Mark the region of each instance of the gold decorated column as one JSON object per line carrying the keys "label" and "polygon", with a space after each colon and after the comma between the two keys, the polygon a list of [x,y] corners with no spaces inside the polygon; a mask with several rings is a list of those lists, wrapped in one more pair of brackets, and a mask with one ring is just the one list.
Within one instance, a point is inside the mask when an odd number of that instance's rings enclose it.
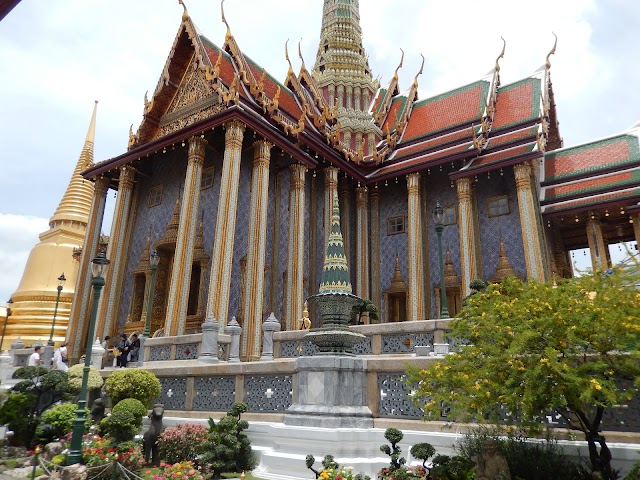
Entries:
{"label": "gold decorated column", "polygon": [[219,198],[210,277],[206,319],[215,318],[223,325],[227,325],[228,307],[230,295],[231,273],[233,255],[238,193],[242,147],[245,125],[237,120],[226,123],[225,149]]}
{"label": "gold decorated column", "polygon": [[371,230],[371,300],[380,310],[380,226],[379,203],[380,196],[377,185],[370,191]]}
{"label": "gold decorated column", "polygon": [[165,331],[170,337],[183,334],[185,325],[193,259],[194,246],[197,230],[201,180],[207,142],[203,137],[193,137],[189,140],[188,149],[188,160],[181,205],[175,252],[169,287],[167,310],[167,316],[165,322]]}
{"label": "gold decorated column", "polygon": [[301,318],[304,305],[304,254],[305,240],[304,236],[305,228],[304,222],[305,216],[305,183],[307,168],[299,164],[290,165],[289,227],[287,273],[287,283],[285,291],[287,295],[285,319],[286,330],[292,330],[297,328],[297,320]]}
{"label": "gold decorated column", "polygon": [[541,282],[545,282],[545,276],[542,253],[542,239],[535,207],[536,202],[532,188],[531,176],[532,172],[530,163],[527,162],[514,166],[514,171],[517,190],[518,205],[524,249],[524,252],[528,281],[535,280]]}
{"label": "gold decorated column", "polygon": [[423,290],[424,292],[423,283],[424,277],[423,272],[422,249],[422,232],[420,202],[420,173],[407,174],[408,204],[408,273],[409,277],[408,294],[408,321],[421,320],[425,319]]}
{"label": "gold decorated column", "polygon": [[466,297],[471,293],[469,285],[471,281],[479,277],[478,270],[478,261],[477,240],[475,237],[475,220],[471,200],[471,177],[460,178],[456,181],[458,202],[458,214],[461,274],[461,279],[463,292],[461,296]]}
{"label": "gold decorated column", "polygon": [[265,140],[261,140],[254,143],[254,155],[250,207],[250,217],[248,235],[247,266],[244,299],[244,320],[241,348],[241,355],[249,360],[258,360],[261,353],[261,339],[264,296],[264,276],[266,241],[267,223],[270,152],[273,145]]}
{"label": "gold decorated column", "polygon": [[327,167],[324,171],[324,226],[325,236],[323,245],[327,244],[331,230],[332,212],[334,199],[337,195],[338,179],[338,169],[334,167]]}
{"label": "gold decorated column", "polygon": [[135,172],[134,168],[127,166],[122,166],[120,172],[118,191],[107,253],[107,257],[111,262],[108,274],[110,281],[106,282],[101,298],[99,311],[97,319],[96,334],[102,339],[113,331],[113,323],[117,322],[123,283],[125,276],[127,254],[126,241],[131,237],[127,235],[131,209]]}
{"label": "gold decorated column", "polygon": [[100,177],[96,180],[94,191],[86,232],[75,289],[74,300],[72,304],[66,338],[69,345],[70,357],[79,358],[84,351],[86,340],[86,332],[89,320],[89,312],[91,300],[91,261],[97,254],[105,208],[107,192],[110,181],[108,177]]}
{"label": "gold decorated column", "polygon": [[368,188],[359,186],[356,190],[356,286],[356,295],[364,299],[370,299],[369,276],[369,240],[370,236],[368,208]]}
{"label": "gold decorated column", "polygon": [[598,217],[594,214],[590,212],[589,218],[586,225],[588,244],[592,262],[592,267],[593,271],[606,269],[608,266],[607,256],[606,251],[607,247],[605,243],[602,230],[602,226]]}

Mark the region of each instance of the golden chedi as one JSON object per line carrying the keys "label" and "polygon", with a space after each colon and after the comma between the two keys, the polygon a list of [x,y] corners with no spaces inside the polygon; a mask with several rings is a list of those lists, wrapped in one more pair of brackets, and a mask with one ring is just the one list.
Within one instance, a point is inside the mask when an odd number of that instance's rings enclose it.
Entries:
{"label": "golden chedi", "polygon": [[[50,228],[39,236],[40,241],[31,251],[18,287],[12,297],[12,314],[9,318],[3,343],[1,349],[7,349],[16,338],[20,337],[27,346],[38,341],[46,344],[50,336],[55,312],[55,326],[52,340],[57,343],[64,341],[75,288],[79,264],[74,258],[74,250],[83,244],[93,195],[94,183],[84,180],[80,173],[93,164],[93,151],[97,102],[96,102],[84,145],[68,186],[58,206],[49,223]],[[62,274],[66,280],[62,286],[56,311],[58,288]]]}

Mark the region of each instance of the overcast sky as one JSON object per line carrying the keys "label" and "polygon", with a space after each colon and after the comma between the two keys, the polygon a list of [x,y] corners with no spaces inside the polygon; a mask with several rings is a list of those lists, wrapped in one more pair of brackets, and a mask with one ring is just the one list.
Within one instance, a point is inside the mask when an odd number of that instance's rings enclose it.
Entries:
{"label": "overcast sky", "polygon": [[[153,92],[180,23],[183,9],[176,0],[23,0],[0,24],[0,157],[3,181],[0,190],[0,305],[17,289],[28,254],[47,226],[67,186],[84,141],[94,101],[99,99],[95,148],[96,162],[125,152],[130,124],[136,129],[142,118],[144,92]],[[502,85],[526,77],[540,67],[553,44],[553,31],[559,37],[556,55],[552,57],[552,78],[562,134],[566,147],[619,133],[640,120],[640,65],[636,59],[640,40],[640,2],[628,0],[540,0],[531,3],[518,0],[475,1],[397,0],[361,0],[360,5],[365,47],[374,73],[384,85],[391,78],[403,48],[407,56],[400,74],[401,89],[408,89],[420,65],[420,52],[426,57],[424,74],[419,78],[421,98],[455,88],[483,77],[491,70],[502,47],[501,35],[507,40],[506,54],[501,63]],[[307,67],[313,66],[320,31],[322,0],[226,0],[225,15],[242,50],[281,81],[286,75],[284,44],[288,37],[294,45],[301,39]],[[225,32],[218,0],[185,0],[194,23],[214,43],[222,45]],[[291,54],[296,71],[300,61]]]}

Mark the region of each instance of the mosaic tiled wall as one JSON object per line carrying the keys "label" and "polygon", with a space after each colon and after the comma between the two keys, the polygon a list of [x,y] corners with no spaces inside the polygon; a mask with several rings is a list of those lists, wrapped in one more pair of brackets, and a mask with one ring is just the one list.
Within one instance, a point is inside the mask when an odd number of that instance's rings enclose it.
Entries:
{"label": "mosaic tiled wall", "polygon": [[387,219],[393,217],[407,214],[407,191],[405,182],[401,179],[398,183],[394,181],[388,182],[387,186],[379,185],[380,197],[379,206],[380,230],[379,234],[380,248],[379,270],[380,274],[380,320],[384,321],[386,313],[386,306],[384,302],[384,291],[389,288],[394,271],[396,254],[399,256],[400,267],[403,279],[408,282],[407,252],[408,244],[407,232],[393,235],[387,235]]}
{"label": "mosaic tiled wall", "polygon": [[285,324],[285,320],[283,317],[283,296],[285,288],[284,281],[284,273],[287,269],[288,249],[289,210],[290,173],[288,169],[284,169],[279,172],[278,180],[280,187],[280,198],[275,200],[279,202],[279,211],[280,213],[278,221],[279,227],[279,254],[276,279],[279,283],[277,287],[278,294],[277,309],[280,313],[277,317]]}
{"label": "mosaic tiled wall", "polygon": [[[526,269],[523,251],[524,252],[513,168],[503,169],[502,175],[498,172],[492,172],[489,178],[486,173],[479,176],[476,185],[480,235],[483,279],[487,280],[494,275],[498,263],[500,235],[503,237],[508,258],[516,272],[525,277]],[[488,217],[488,198],[499,195],[508,195],[510,214],[493,217]]]}
{"label": "mosaic tiled wall", "polygon": [[[426,188],[423,192],[426,202],[426,214],[423,220],[423,232],[427,233],[423,240],[425,249],[423,253],[428,259],[430,282],[425,288],[431,293],[431,305],[425,309],[427,318],[436,318],[436,309],[434,288],[440,284],[441,278],[438,251],[438,242],[434,226],[433,213],[438,201],[443,208],[458,205],[456,188],[452,188],[448,175],[450,171],[449,166],[443,166],[442,169],[438,168],[431,169],[428,173],[423,172]],[[460,279],[459,229],[456,217],[456,224],[446,225],[442,233],[442,245],[443,257],[448,249],[451,253],[451,258],[456,272]]]}

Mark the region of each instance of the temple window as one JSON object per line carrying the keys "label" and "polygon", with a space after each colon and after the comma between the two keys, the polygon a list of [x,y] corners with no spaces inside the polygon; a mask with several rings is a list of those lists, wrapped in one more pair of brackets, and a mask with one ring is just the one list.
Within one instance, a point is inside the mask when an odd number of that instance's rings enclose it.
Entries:
{"label": "temple window", "polygon": [[457,223],[457,214],[456,207],[457,206],[453,205],[452,206],[444,207],[445,218],[444,219],[444,225],[452,225]]}
{"label": "temple window", "polygon": [[507,215],[510,213],[509,206],[508,198],[507,194],[502,196],[498,196],[492,197],[488,199],[488,217],[494,217],[503,215]]}
{"label": "temple window", "polygon": [[152,207],[155,206],[160,205],[162,201],[163,187],[162,185],[156,185],[151,188],[149,192],[148,203],[148,207]]}
{"label": "temple window", "polygon": [[214,176],[215,168],[213,167],[209,167],[211,168],[204,169],[202,173],[200,190],[201,189],[202,190],[212,187],[214,182]]}
{"label": "temple window", "polygon": [[401,214],[401,216],[392,217],[388,218],[387,223],[387,235],[393,235],[407,232],[406,231],[406,227],[405,216]]}

